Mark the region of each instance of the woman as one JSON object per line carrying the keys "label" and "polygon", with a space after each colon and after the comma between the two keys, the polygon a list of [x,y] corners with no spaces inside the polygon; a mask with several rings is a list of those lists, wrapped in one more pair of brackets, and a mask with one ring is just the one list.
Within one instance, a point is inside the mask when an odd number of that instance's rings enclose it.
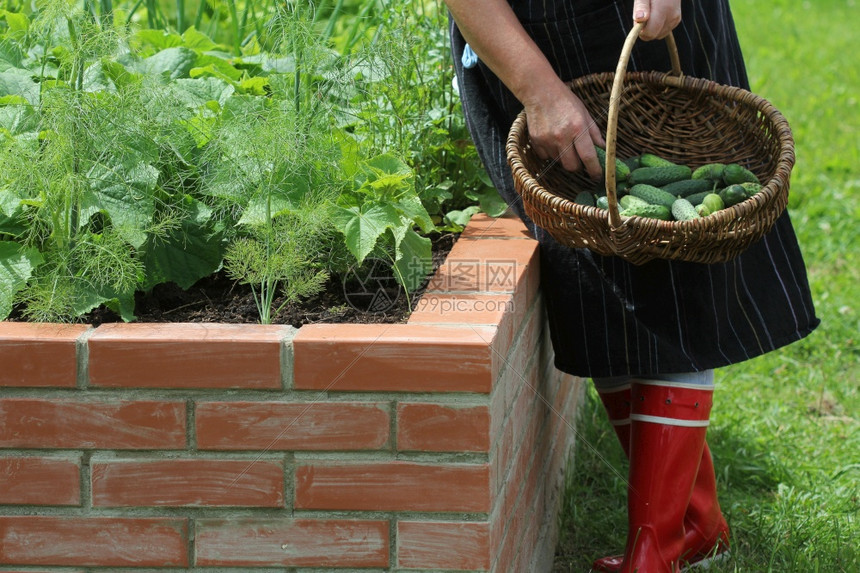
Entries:
{"label": "woman", "polygon": [[634,21],[646,22],[631,58],[630,69],[664,71],[671,68],[665,42],[652,42],[674,32],[684,73],[748,89],[748,80],[727,1],[651,0],[445,0],[452,16],[451,38],[459,88],[468,126],[486,168],[506,202],[527,224],[540,242],[542,280],[557,368],[571,374],[592,377],[623,448],[629,458],[628,537],[623,555],[596,560],[594,570],[648,573],[676,572],[684,564],[704,560],[727,550],[729,530],[718,503],[713,465],[705,439],[713,391],[713,369],[752,358],[807,336],[817,325],[803,261],[787,212],[782,215],[768,235],[735,260],[724,264],[706,265],[673,261],[655,261],[639,266],[588,251],[563,247],[529,221],[514,188],[505,155],[505,140],[516,114],[525,108],[532,146],[543,159],[558,159],[566,170],[584,169],[594,178],[602,176],[593,146],[604,146],[603,137],[581,102],[563,82],[592,73],[614,70],[625,38]]}

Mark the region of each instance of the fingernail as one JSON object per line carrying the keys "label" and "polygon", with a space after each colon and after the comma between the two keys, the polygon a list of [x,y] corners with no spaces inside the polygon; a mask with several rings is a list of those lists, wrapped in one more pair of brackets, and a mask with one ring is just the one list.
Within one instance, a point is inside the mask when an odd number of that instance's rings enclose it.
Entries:
{"label": "fingernail", "polygon": [[644,10],[637,10],[634,15],[634,19],[639,20],[645,18],[645,14]]}

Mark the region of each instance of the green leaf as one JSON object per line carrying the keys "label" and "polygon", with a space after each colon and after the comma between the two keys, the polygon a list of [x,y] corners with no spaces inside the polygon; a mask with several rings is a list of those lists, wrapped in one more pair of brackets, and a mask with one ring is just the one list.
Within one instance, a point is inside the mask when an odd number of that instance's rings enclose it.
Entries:
{"label": "green leaf", "polygon": [[446,222],[458,227],[465,227],[468,223],[473,215],[481,211],[480,206],[474,205],[462,210],[453,210],[447,213],[444,218]]}
{"label": "green leaf", "polygon": [[343,233],[347,247],[360,265],[374,248],[379,238],[387,229],[398,227],[401,223],[401,219],[397,211],[393,206],[386,204],[374,204],[369,207],[365,206],[345,208],[337,206],[333,207],[333,218],[335,226]]}
{"label": "green leaf", "polygon": [[408,292],[413,292],[421,286],[432,269],[433,264],[432,257],[432,243],[429,238],[423,237],[410,228],[406,232],[399,244],[400,255],[395,262],[395,267],[398,271],[398,280]]}
{"label": "green leaf", "polygon": [[3,11],[8,28],[9,35],[25,35],[29,28],[29,20],[27,15],[19,12]]}
{"label": "green leaf", "polygon": [[4,320],[11,313],[14,297],[27,283],[36,267],[43,261],[37,250],[25,248],[17,243],[8,241],[0,241],[0,320]]}
{"label": "green leaf", "polygon": [[429,233],[436,229],[430,216],[417,195],[410,194],[400,198],[395,204],[396,208],[405,216],[409,219],[410,224],[418,225],[422,232]]}
{"label": "green leaf", "polygon": [[182,39],[185,47],[199,52],[203,52],[216,49],[218,45],[206,35],[192,26],[185,31],[182,35]]}
{"label": "green leaf", "polygon": [[239,86],[244,93],[260,96],[264,96],[268,94],[269,82],[267,78],[258,76],[241,80]]}
{"label": "green leaf", "polygon": [[21,236],[28,228],[27,223],[21,203],[21,199],[8,189],[0,189],[0,234],[5,234],[13,236]]}
{"label": "green leaf", "polygon": [[195,67],[190,70],[189,74],[192,78],[209,76],[219,78],[230,82],[234,82],[240,80],[244,72],[236,68],[228,61],[208,55],[202,55],[197,58]]}
{"label": "green leaf", "polygon": [[23,64],[24,54],[20,47],[14,42],[7,38],[0,40],[0,71],[4,71],[10,68],[21,68]]}
{"label": "green leaf", "polygon": [[[145,163],[139,163],[131,166],[94,164],[86,174],[91,187],[84,192],[81,204],[82,211],[89,212],[94,208],[108,214],[115,228],[125,240],[136,248],[140,248],[146,239],[145,229],[151,221],[155,212],[155,202],[153,194],[159,175],[157,168]],[[87,221],[81,220],[82,226]]]}
{"label": "green leaf", "polygon": [[478,192],[466,194],[467,196],[477,200],[482,211],[493,217],[497,217],[503,214],[508,209],[508,205],[501,197],[495,188],[487,188]]}
{"label": "green leaf", "polygon": [[187,205],[186,217],[182,221],[179,228],[173,230],[164,238],[149,237],[143,248],[142,258],[146,269],[145,289],[150,289],[158,283],[173,282],[186,290],[200,279],[213,273],[220,268],[224,252],[224,233],[222,225],[212,220],[212,211],[206,205],[189,197],[186,201]]}
{"label": "green leaf", "polygon": [[9,95],[0,97],[0,127],[7,129],[11,134],[15,135],[26,132],[34,131],[38,129],[39,116],[35,109],[22,96],[16,95]]}
{"label": "green leaf", "polygon": [[0,96],[13,95],[17,95],[21,96],[29,103],[34,106],[38,104],[39,100],[39,85],[27,75],[23,75],[10,70],[5,72],[0,73]]}
{"label": "green leaf", "polygon": [[[122,319],[127,322],[131,322],[135,319],[134,310],[135,304],[134,291],[121,293],[109,288],[104,288],[100,290],[95,290],[84,288],[76,288],[76,295],[73,300],[72,309],[76,316],[81,316],[89,312],[102,305],[119,314]],[[83,286],[78,283],[78,287]]]}
{"label": "green leaf", "polygon": [[141,66],[145,73],[156,75],[163,74],[172,80],[183,78],[187,78],[191,69],[196,66],[197,54],[191,50],[183,47],[171,47],[163,50],[145,59],[141,62]]}
{"label": "green leaf", "polygon": [[302,198],[307,196],[309,190],[307,180],[297,177],[290,181],[283,187],[266,190],[257,193],[249,201],[238,223],[240,225],[255,225],[268,223],[267,214],[273,217],[295,208],[301,203]]}
{"label": "green leaf", "polygon": [[383,154],[367,160],[366,165],[381,174],[394,174],[412,176],[413,171],[409,165],[396,156],[389,154]]}
{"label": "green leaf", "polygon": [[233,86],[221,79],[210,77],[202,77],[193,79],[181,78],[170,84],[174,94],[189,108],[194,109],[202,106],[211,101],[216,101],[220,107],[224,107],[236,90]]}
{"label": "green leaf", "polygon": [[142,29],[137,32],[136,37],[141,43],[150,45],[157,50],[163,50],[169,48],[178,47],[183,45],[183,38],[177,34],[168,32],[164,30],[154,29]]}

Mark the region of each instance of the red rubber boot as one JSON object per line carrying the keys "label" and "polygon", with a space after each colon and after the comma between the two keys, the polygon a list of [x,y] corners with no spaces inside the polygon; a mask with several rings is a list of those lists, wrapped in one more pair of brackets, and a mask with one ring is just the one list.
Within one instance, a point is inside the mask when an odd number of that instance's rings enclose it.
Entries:
{"label": "red rubber boot", "polygon": [[[713,463],[707,443],[705,443],[698,473],[684,521],[685,529],[684,549],[681,562],[690,565],[706,561],[727,551],[729,546],[729,528],[722,514],[718,501]],[[630,385],[620,388],[598,393],[608,414],[609,419],[625,453],[629,457],[630,421]],[[621,569],[623,555],[618,554],[594,560],[591,571],[606,573],[618,573]]]}
{"label": "red rubber boot", "polygon": [[713,393],[711,388],[658,381],[635,381],[631,390],[630,464],[628,494],[628,536],[620,571],[624,573],[678,573],[685,549],[685,531],[684,520],[691,498],[703,452]]}
{"label": "red rubber boot", "polygon": [[629,459],[630,449],[630,406],[631,384],[622,386],[605,391],[598,391],[599,396],[608,415],[609,420],[615,432],[626,457]]}

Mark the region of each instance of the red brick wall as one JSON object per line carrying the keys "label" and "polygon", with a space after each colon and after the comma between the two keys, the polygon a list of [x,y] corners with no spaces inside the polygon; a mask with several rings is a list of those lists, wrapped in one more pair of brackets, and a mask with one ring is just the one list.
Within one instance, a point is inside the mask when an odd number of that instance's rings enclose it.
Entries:
{"label": "red brick wall", "polygon": [[573,440],[573,422],[582,381],[555,371],[538,288],[537,247],[517,220],[478,217],[468,226],[407,324],[383,325],[244,326],[215,324],[124,324],[100,326],[0,323],[0,571],[96,572],[125,567],[180,571],[232,567],[251,572],[284,567],[384,571],[543,571],[551,562],[562,473]]}

